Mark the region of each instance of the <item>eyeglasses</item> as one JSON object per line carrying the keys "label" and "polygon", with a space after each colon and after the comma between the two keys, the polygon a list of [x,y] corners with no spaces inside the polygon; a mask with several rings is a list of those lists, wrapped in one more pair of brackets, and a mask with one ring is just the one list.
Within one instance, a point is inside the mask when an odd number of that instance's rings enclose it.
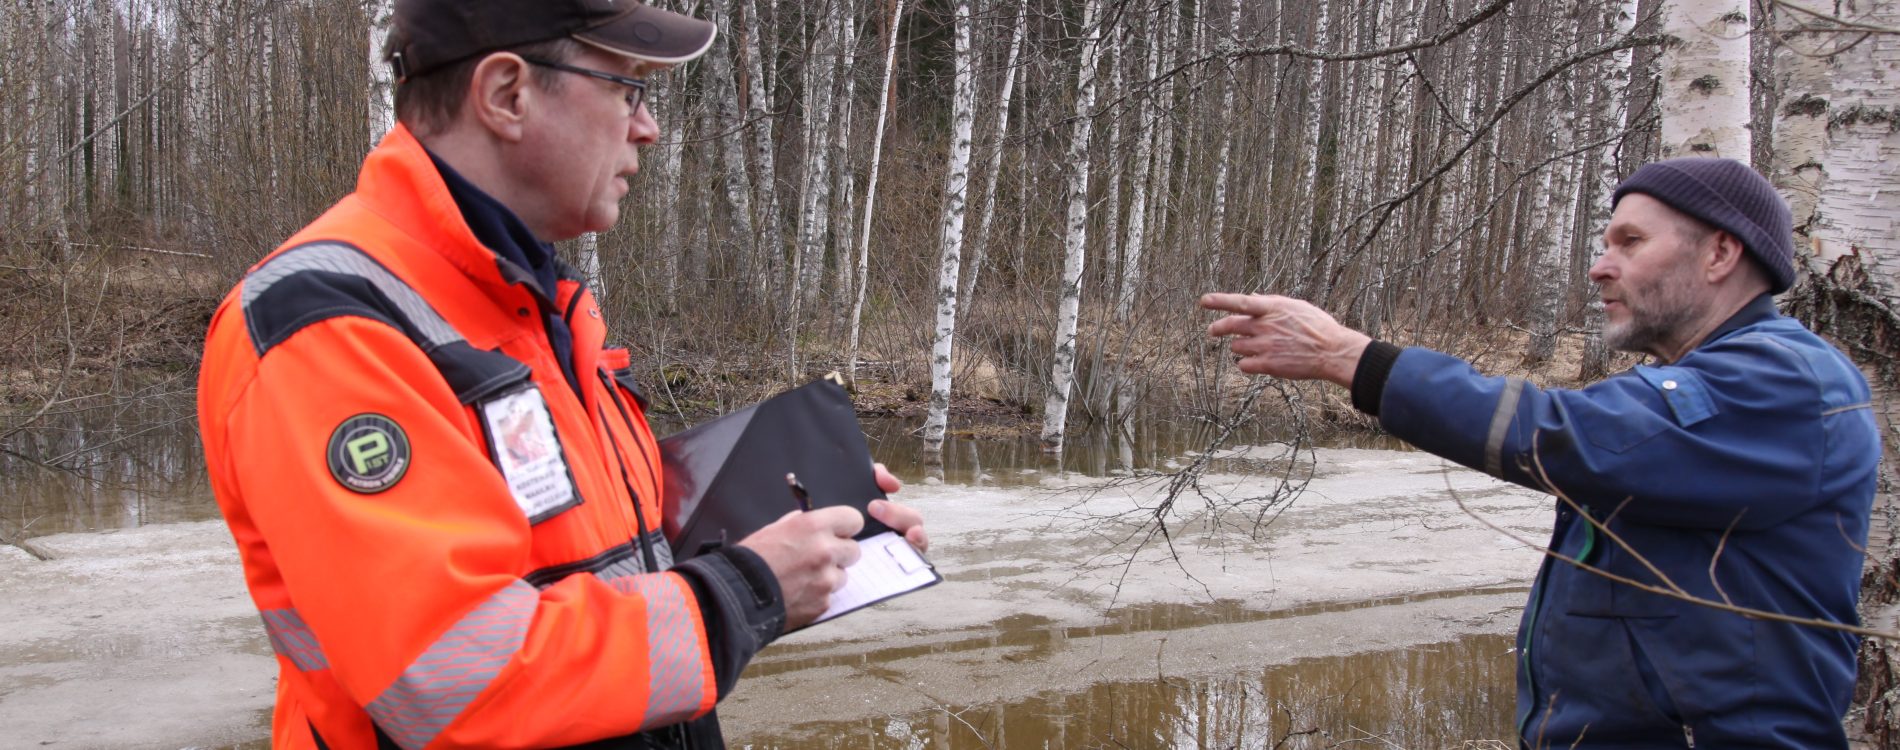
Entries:
{"label": "eyeglasses", "polygon": [[597,70],[574,66],[543,59],[522,56],[523,61],[535,65],[566,72],[578,74],[622,85],[628,88],[626,99],[630,114],[637,112],[644,102],[648,82],[644,79],[626,77]]}

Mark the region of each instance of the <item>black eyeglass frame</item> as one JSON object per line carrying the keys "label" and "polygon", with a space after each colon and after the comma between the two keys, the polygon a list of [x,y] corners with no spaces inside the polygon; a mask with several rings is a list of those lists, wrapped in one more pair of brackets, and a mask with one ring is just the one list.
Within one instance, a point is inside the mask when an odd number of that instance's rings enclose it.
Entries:
{"label": "black eyeglass frame", "polygon": [[648,83],[646,79],[626,77],[602,71],[580,67],[534,57],[521,56],[522,60],[530,64],[566,72],[573,73],[611,82],[630,88],[634,93],[630,109],[630,114],[637,112],[644,105]]}

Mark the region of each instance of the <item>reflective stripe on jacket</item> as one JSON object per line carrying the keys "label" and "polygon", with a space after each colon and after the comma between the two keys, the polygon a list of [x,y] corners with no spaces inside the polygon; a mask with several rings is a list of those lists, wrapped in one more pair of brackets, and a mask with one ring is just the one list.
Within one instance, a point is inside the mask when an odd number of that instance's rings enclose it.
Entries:
{"label": "reflective stripe on jacket", "polygon": [[[1629,550],[1594,528],[1560,500],[1551,546],[1558,554],[1642,583],[1660,583],[1632,550],[1692,596],[1799,617],[1853,624],[1880,446],[1866,381],[1846,357],[1792,319],[1779,316],[1764,295],[1696,349],[1671,366],[1637,368],[1580,390],[1542,389],[1517,379],[1483,377],[1461,360],[1424,349],[1404,349],[1390,372],[1379,407],[1382,426],[1426,450],[1528,487],[1543,488],[1537,472],[1607,526]],[[1841,632],[1747,618],[1650,593],[1547,558],[1537,578],[1518,633],[1518,726],[1526,746],[1598,748],[1701,747],[1847,747],[1841,722],[1853,694],[1857,638]]]}
{"label": "reflective stripe on jacket", "polygon": [[592,295],[569,272],[552,295],[572,331],[577,390],[562,375],[523,273],[476,242],[421,145],[400,126],[366,159],[357,190],[260,262],[225,299],[210,327],[200,385],[200,420],[213,489],[239,547],[249,586],[281,663],[273,747],[556,747],[636,734],[707,715],[755,651],[778,634],[784,614],[775,585],[755,557],[708,555],[674,568],[660,529],[660,462],[655,441],[629,383],[625,350],[604,350],[606,331]]}

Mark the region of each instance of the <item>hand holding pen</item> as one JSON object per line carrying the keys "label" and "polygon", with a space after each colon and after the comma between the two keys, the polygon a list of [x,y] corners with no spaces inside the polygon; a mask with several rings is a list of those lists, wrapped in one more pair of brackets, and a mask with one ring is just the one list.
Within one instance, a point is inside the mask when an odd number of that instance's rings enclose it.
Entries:
{"label": "hand holding pen", "polygon": [[798,504],[801,511],[808,512],[812,511],[811,500],[808,492],[793,472],[788,472],[785,476],[785,480]]}

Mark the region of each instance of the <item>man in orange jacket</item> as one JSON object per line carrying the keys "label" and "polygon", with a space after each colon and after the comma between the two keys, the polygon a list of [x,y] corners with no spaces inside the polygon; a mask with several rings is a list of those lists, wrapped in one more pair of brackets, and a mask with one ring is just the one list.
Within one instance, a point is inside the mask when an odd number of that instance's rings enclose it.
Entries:
{"label": "man in orange jacket", "polygon": [[[858,552],[851,539],[864,520],[848,507],[793,514],[735,544],[675,565],[662,533],[660,458],[622,349],[609,349],[599,309],[579,276],[546,244],[613,226],[641,147],[655,142],[659,128],[644,105],[645,77],[704,53],[716,33],[711,24],[625,0],[397,0],[389,53],[398,78],[397,125],[367,158],[354,191],[254,267],[219,307],[208,336],[198,404],[210,475],[280,665],[274,748],[619,747],[720,747],[714,707],[758,648],[820,614]],[[926,547],[920,516],[900,505],[878,500],[870,513]],[[879,467],[879,485],[894,492],[898,482]]]}

